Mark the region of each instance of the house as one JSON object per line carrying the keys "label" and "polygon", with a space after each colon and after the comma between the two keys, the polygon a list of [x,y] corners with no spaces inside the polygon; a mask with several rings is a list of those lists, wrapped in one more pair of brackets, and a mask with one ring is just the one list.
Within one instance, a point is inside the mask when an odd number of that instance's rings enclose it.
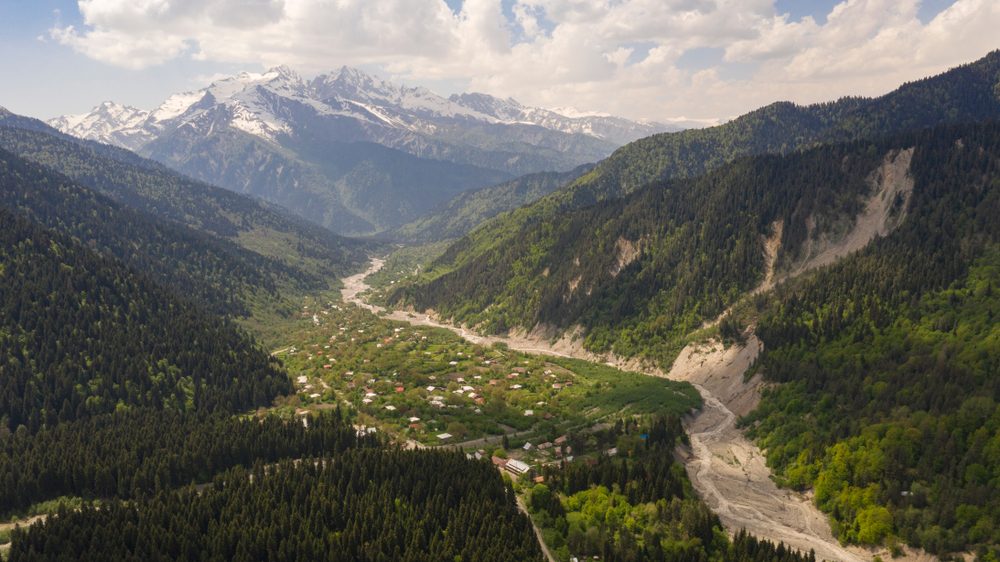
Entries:
{"label": "house", "polygon": [[609,457],[617,455],[618,452],[616,448],[611,448],[604,452]]}
{"label": "house", "polygon": [[525,410],[524,415],[526,417],[530,417],[534,415],[533,410]]}
{"label": "house", "polygon": [[538,447],[539,450],[544,450],[553,447],[553,443],[549,442],[544,442],[546,443],[539,444]]}
{"label": "house", "polygon": [[518,390],[522,388],[522,385],[516,384],[514,385],[512,385],[508,388],[511,390]]}
{"label": "house", "polygon": [[385,409],[391,411],[395,411],[396,409],[396,407],[392,405],[389,405],[385,406]]}
{"label": "house", "polygon": [[554,440],[554,444],[556,445],[560,445],[564,443],[568,440],[568,436],[564,435]]}
{"label": "house", "polygon": [[553,389],[560,390],[562,389],[562,385],[558,383],[556,383],[552,385],[552,387]]}
{"label": "house", "polygon": [[544,482],[544,476],[539,476],[533,479],[533,481],[537,484],[540,484]]}
{"label": "house", "polygon": [[502,469],[506,468],[508,461],[507,459],[504,459],[494,456],[491,459],[492,462],[497,468]]}
{"label": "house", "polygon": [[496,386],[499,381],[494,379],[490,379],[492,380],[489,380],[489,385],[494,386]]}
{"label": "house", "polygon": [[543,417],[543,420],[547,421],[555,417],[554,415],[550,413],[546,413]]}
{"label": "house", "polygon": [[530,442],[526,442],[523,447],[524,451],[528,451],[532,448],[532,444]]}
{"label": "house", "polygon": [[438,434],[436,437],[441,440],[444,441],[451,439],[453,437],[451,434],[447,433],[441,433],[443,434]]}
{"label": "house", "polygon": [[514,474],[519,475],[527,472],[530,470],[530,466],[523,462],[519,461],[515,459],[509,459],[506,464],[506,469]]}
{"label": "house", "polygon": [[408,427],[414,430],[419,430],[420,426],[420,424],[416,423],[412,423],[414,424],[409,424]]}
{"label": "house", "polygon": [[405,387],[404,387],[401,386],[396,388],[396,392],[403,392],[405,391]]}
{"label": "house", "polygon": [[329,369],[332,368],[332,364],[325,364],[327,365],[323,365],[324,370],[325,369]]}

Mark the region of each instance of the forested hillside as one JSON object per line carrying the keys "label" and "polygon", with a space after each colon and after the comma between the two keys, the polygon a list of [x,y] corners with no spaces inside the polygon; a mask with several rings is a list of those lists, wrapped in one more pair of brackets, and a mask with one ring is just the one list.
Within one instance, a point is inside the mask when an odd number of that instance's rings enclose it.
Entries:
{"label": "forested hillside", "polygon": [[1000,358],[997,344],[1000,332],[995,316],[1000,312],[1000,185],[1000,126],[992,124],[939,127],[919,133],[910,171],[915,182],[906,220],[896,231],[847,259],[807,279],[787,283],[774,294],[756,298],[760,316],[756,331],[765,348],[756,366],[767,380],[783,384],[766,393],[758,409],[743,420],[768,454],[768,463],[793,487],[814,486],[816,504],[837,522],[833,532],[846,542],[873,542],[893,536],[940,555],[969,548],[983,556],[988,549],[1000,556],[1000,406]]}
{"label": "forested hillside", "polygon": [[[689,334],[762,282],[765,272],[763,237],[771,236],[772,223],[782,222],[781,255],[797,256],[809,235],[850,226],[872,190],[872,171],[913,140],[907,136],[878,143],[859,142],[827,146],[801,153],[742,158],[701,177],[654,183],[623,198],[605,201],[534,225],[501,246],[493,248],[461,268],[428,282],[399,289],[389,297],[392,306],[411,305],[419,309],[432,308],[443,317],[493,333],[540,324],[563,329],[579,324],[586,329],[585,347],[599,353],[612,350],[621,356],[642,356],[669,365]],[[465,249],[468,238],[450,247],[438,261],[446,261]]]}
{"label": "forested hillside", "polygon": [[4,209],[0,209],[0,374],[0,412],[4,413],[0,431],[34,435],[41,428],[126,408],[144,406],[167,409],[232,412],[267,404],[275,395],[289,391],[290,380],[252,339],[232,324],[209,315],[147,279],[136,270],[87,250],[65,235],[40,228]]}
{"label": "forested hillside", "polygon": [[564,186],[592,169],[596,164],[585,164],[567,172],[539,172],[527,175],[484,189],[467,191],[435,207],[415,220],[382,235],[388,239],[417,244],[427,244],[461,237],[482,223],[502,212],[511,210],[535,201]]}
{"label": "forested hillside", "polygon": [[277,279],[281,285],[313,290],[327,286],[326,280],[293,268],[287,268],[275,259],[262,256],[224,240],[131,209],[39,165],[15,156],[0,147],[0,206],[25,216],[40,226],[55,229],[70,235],[82,244],[134,267],[156,281],[217,314],[249,317],[252,311],[248,301],[277,301]]}
{"label": "forested hillside", "polygon": [[876,99],[845,98],[835,102],[802,107],[786,102],[775,103],[716,127],[655,135],[634,142],[619,149],[591,172],[531,205],[497,217],[459,242],[462,250],[448,253],[427,270],[428,279],[455,269],[476,259],[490,248],[511,243],[509,239],[536,222],[548,220],[555,215],[611,198],[621,197],[652,181],[696,176],[741,156],[765,153],[786,153],[823,143],[857,139],[875,139],[881,136],[946,123],[1000,118],[1000,97],[994,88],[1000,81],[1000,51],[995,51],[976,62],[958,67],[940,75],[911,83]]}
{"label": "forested hillside", "polygon": [[308,427],[272,416],[262,419],[238,419],[228,413],[208,414],[196,412],[140,407],[61,424],[41,430],[33,436],[21,435],[0,439],[0,468],[4,475],[0,488],[0,517],[21,513],[33,503],[60,497],[92,497],[136,500],[193,483],[204,484],[218,474],[235,466],[251,467],[256,462],[274,463],[284,459],[333,456],[355,447],[380,447],[381,443],[375,435],[362,437],[334,410],[331,414],[310,417]]}
{"label": "forested hillside", "polygon": [[194,181],[149,160],[143,159],[127,151],[87,141],[67,140],[59,132],[46,133],[2,125],[9,122],[24,126],[23,118],[15,119],[9,115],[0,121],[0,147],[64,175],[135,209],[184,224],[201,231],[227,239],[244,248],[281,261],[285,267],[297,269],[304,274],[326,279],[339,277],[354,271],[367,260],[359,243],[339,236],[323,228],[269,205],[221,188]]}
{"label": "forested hillside", "polygon": [[46,523],[14,535],[8,561],[73,559],[82,561],[157,560],[342,560],[430,561],[453,560],[540,562],[544,559],[528,517],[517,511],[512,492],[489,461],[469,461],[459,452],[352,449],[315,463],[310,459],[296,466],[290,461],[266,468],[259,462],[250,469],[235,469],[218,477],[214,486],[200,495],[192,489],[160,494],[132,505],[109,501],[98,510],[91,507],[75,512],[65,511]]}

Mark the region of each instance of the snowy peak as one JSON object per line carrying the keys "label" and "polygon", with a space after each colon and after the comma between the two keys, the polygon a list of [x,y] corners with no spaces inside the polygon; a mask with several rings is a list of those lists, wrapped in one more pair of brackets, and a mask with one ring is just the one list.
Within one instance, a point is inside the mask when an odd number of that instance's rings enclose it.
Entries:
{"label": "snowy peak", "polygon": [[61,124],[69,129],[68,133],[74,134],[70,131],[93,128],[106,132],[110,132],[115,129],[134,126],[142,122],[149,113],[134,107],[118,104],[107,100],[87,113],[78,115],[66,115],[59,118]]}
{"label": "snowy peak", "polygon": [[207,91],[203,91],[182,93],[172,95],[158,107],[150,113],[150,117],[154,122],[167,121],[176,118],[183,114],[192,106],[203,99]]}
{"label": "snowy peak", "polygon": [[311,86],[315,99],[322,101],[331,99],[346,100],[367,104],[385,105],[398,105],[403,97],[404,87],[386,81],[363,71],[344,66],[340,69],[325,75],[318,76],[312,81]]}
{"label": "snowy peak", "polygon": [[456,104],[425,87],[412,88],[387,81],[366,72],[345,66],[328,74],[316,77],[310,85],[314,99],[328,103],[334,100],[351,102],[359,104],[369,111],[382,115],[392,116],[402,123],[411,122],[412,118],[429,119],[470,119],[491,122],[496,121],[489,116],[482,114]]}
{"label": "snowy peak", "polygon": [[582,112],[574,107],[568,106],[570,107],[558,108],[551,108],[550,111],[568,118],[575,119],[591,117],[611,117],[611,115],[607,113],[597,112]]}
{"label": "snowy peak", "polygon": [[454,94],[448,99],[453,103],[481,114],[490,116],[502,122],[516,122],[520,121],[526,108],[512,98],[502,99],[487,94],[477,93],[464,93],[460,95]]}
{"label": "snowy peak", "polygon": [[[441,126],[462,128],[484,124],[517,126],[534,125],[559,133],[585,135],[620,145],[651,134],[679,128],[653,123],[639,123],[602,114],[584,113],[571,108],[552,110],[524,106],[511,98],[504,99],[481,93],[458,94],[445,98],[425,87],[409,87],[397,84],[361,70],[345,66],[307,82],[289,66],[279,65],[259,74],[247,72],[218,80],[198,91],[174,94],[151,112],[107,101],[87,114],[63,116],[49,121],[50,125],[65,133],[137,150],[160,136],[186,124],[206,136],[228,125],[271,141],[277,141],[279,134],[293,134],[306,124],[303,119],[326,118],[348,118],[360,123],[368,140],[399,139],[401,133],[435,134]],[[517,134],[533,145],[540,142],[537,132]],[[207,111],[215,116],[226,115],[227,119],[200,119]],[[550,143],[573,143],[549,139]]]}
{"label": "snowy peak", "polygon": [[78,115],[65,115],[47,122],[49,125],[62,132],[78,137],[105,143],[122,146],[122,138],[129,135],[125,132],[140,128],[149,115],[149,112],[133,107],[106,101],[87,113]]}

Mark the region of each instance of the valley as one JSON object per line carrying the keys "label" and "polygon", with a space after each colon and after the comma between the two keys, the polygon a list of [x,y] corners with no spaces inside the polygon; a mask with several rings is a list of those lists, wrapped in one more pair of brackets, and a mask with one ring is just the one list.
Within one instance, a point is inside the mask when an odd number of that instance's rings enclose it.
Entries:
{"label": "valley", "polygon": [[[843,548],[830,533],[827,519],[809,500],[792,491],[779,489],[771,479],[771,472],[764,464],[764,456],[755,444],[747,440],[736,426],[736,417],[751,412],[759,400],[760,376],[744,382],[744,375],[757,355],[760,344],[756,338],[752,338],[743,346],[724,349],[720,343],[686,347],[669,372],[648,368],[646,375],[693,383],[702,397],[702,408],[683,419],[692,444],[679,453],[697,491],[720,517],[728,532],[735,533],[742,528],[757,536],[807,552],[811,549],[821,558],[851,562],[871,559],[872,554],[868,550]],[[475,344],[489,346],[499,342],[516,351],[599,362],[602,358],[564,339],[554,344],[542,337],[517,336],[491,337],[478,335],[464,328],[436,321],[429,314],[395,311],[382,317],[419,326],[430,326],[447,329]],[[376,313],[385,313],[384,308],[366,303],[359,295],[370,289],[363,279],[383,268],[384,260],[373,259],[371,267],[364,273],[343,279],[343,299]],[[621,368],[635,368],[635,362],[615,361]]]}
{"label": "valley", "polygon": [[[820,103],[771,102],[706,128],[680,130],[688,118],[628,119],[599,111],[548,109],[485,93],[449,93],[460,86],[502,88],[500,81],[450,82],[448,96],[395,82],[431,74],[375,76],[376,63],[302,76],[288,66],[200,77],[150,111],[106,101],[88,113],[41,120],[0,109],[0,562],[274,561],[457,562],[816,562],[998,562],[1000,553],[1000,50],[973,61],[901,79],[870,97],[848,95]],[[631,47],[601,56],[619,71],[656,74],[629,56],[665,57],[664,51]],[[548,8],[515,2],[512,14],[526,32]],[[535,100],[569,97],[571,90],[542,89]],[[824,27],[858,6],[849,1],[838,6]],[[741,57],[735,48],[717,52],[727,65]]]}

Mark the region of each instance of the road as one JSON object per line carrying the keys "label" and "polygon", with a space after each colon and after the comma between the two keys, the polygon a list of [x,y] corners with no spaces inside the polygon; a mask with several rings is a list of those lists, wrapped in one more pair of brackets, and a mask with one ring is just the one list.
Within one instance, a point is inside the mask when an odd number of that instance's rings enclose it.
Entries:
{"label": "road", "polygon": [[[537,537],[542,550],[544,554],[549,562],[556,562],[555,558],[550,553],[544,540],[541,532],[535,524],[533,519],[531,519],[533,528]],[[523,498],[521,496],[516,499],[519,511],[530,516],[523,502]]]}

